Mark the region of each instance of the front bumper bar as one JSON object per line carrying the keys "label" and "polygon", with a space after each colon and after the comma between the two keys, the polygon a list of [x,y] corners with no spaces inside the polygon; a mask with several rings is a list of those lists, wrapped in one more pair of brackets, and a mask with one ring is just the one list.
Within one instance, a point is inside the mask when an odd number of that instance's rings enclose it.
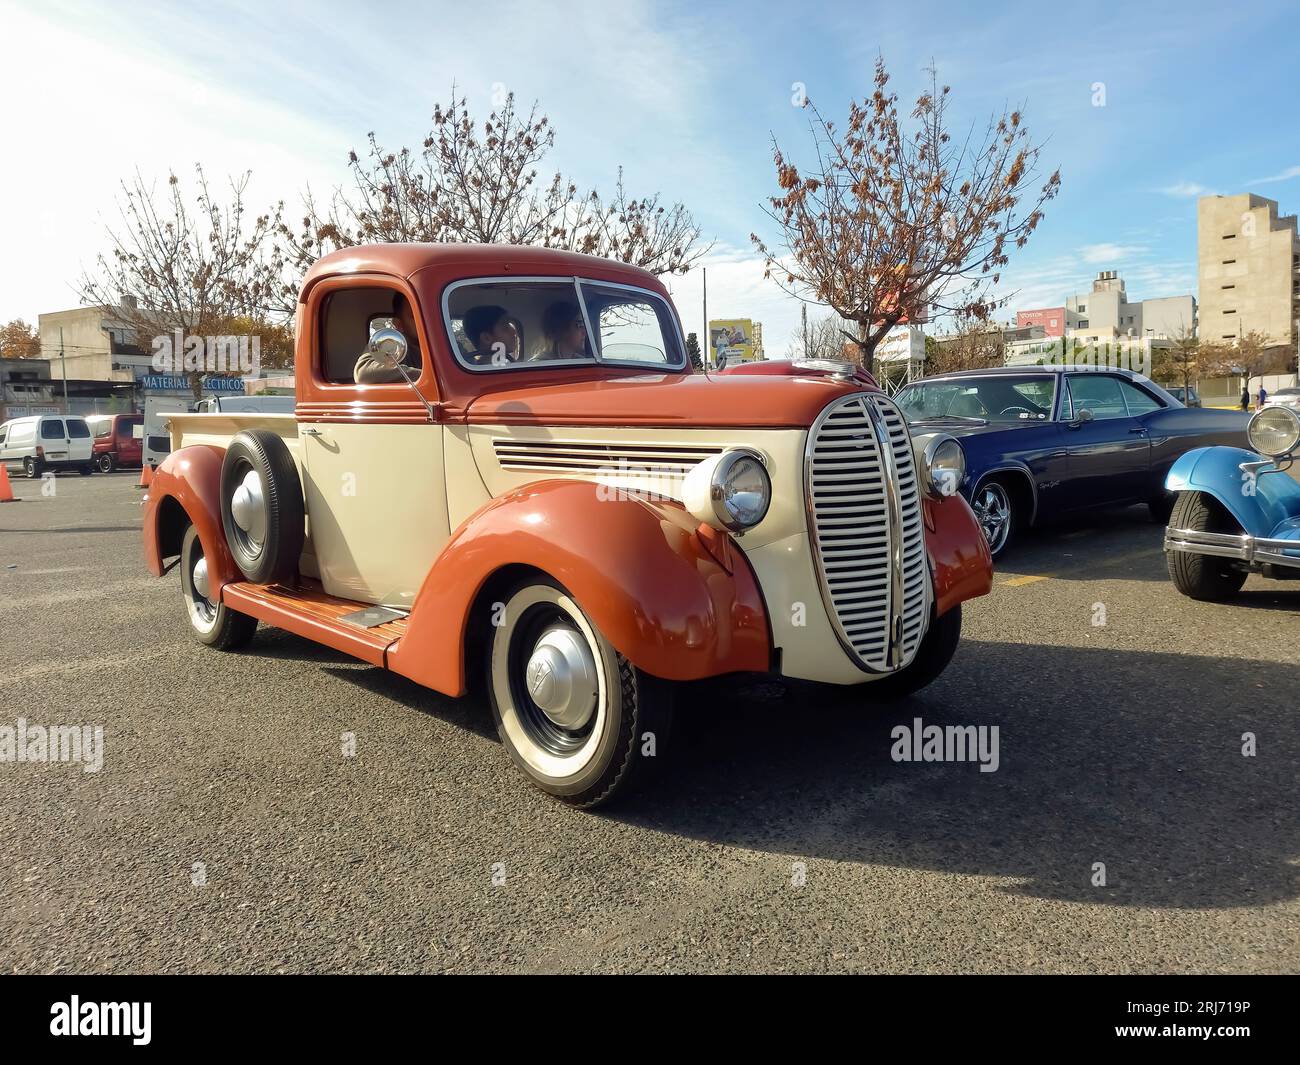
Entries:
{"label": "front bumper bar", "polygon": [[[1204,554],[1233,559],[1252,565],[1270,564],[1300,568],[1300,541],[1262,538],[1244,534],[1240,535],[1167,528],[1164,541],[1164,550]],[[1283,551],[1298,552],[1284,555]]]}

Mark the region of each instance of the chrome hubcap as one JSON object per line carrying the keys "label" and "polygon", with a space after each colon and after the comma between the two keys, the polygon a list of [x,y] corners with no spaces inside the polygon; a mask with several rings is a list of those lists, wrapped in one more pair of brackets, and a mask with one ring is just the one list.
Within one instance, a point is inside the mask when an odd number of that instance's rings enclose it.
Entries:
{"label": "chrome hubcap", "polygon": [[208,579],[208,567],[205,557],[200,556],[192,569],[192,583],[195,591],[205,599],[210,599],[210,595]]}
{"label": "chrome hubcap", "polygon": [[583,636],[570,628],[558,626],[545,631],[535,645],[525,669],[525,678],[529,694],[538,707],[554,724],[569,730],[579,730],[589,722],[596,709],[598,689],[598,677],[594,657]]}
{"label": "chrome hubcap", "polygon": [[1001,487],[991,484],[982,491],[975,508],[975,512],[990,548],[996,550],[1001,547],[1008,531],[1010,516],[1009,502]]}
{"label": "chrome hubcap", "polygon": [[233,494],[231,500],[231,514],[236,524],[254,545],[260,544],[264,540],[266,533],[266,511],[262,485],[256,470],[249,470]]}

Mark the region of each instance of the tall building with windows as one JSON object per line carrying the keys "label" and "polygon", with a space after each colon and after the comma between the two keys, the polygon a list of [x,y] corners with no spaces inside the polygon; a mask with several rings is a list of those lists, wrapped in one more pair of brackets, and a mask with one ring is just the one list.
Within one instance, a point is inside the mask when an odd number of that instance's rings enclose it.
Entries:
{"label": "tall building with windows", "polygon": [[1296,347],[1297,321],[1300,317],[1300,238],[1295,214],[1279,218],[1277,202],[1253,194],[1202,197],[1198,203],[1198,265],[1200,308],[1200,336],[1205,343],[1224,343],[1256,330],[1273,343]]}
{"label": "tall building with windows", "polygon": [[1076,337],[1106,339],[1153,337],[1172,339],[1184,332],[1196,332],[1198,310],[1196,300],[1191,294],[1138,301],[1129,301],[1124,281],[1115,270],[1099,272],[1089,292],[1068,297],[1065,310],[1070,317],[1066,332]]}

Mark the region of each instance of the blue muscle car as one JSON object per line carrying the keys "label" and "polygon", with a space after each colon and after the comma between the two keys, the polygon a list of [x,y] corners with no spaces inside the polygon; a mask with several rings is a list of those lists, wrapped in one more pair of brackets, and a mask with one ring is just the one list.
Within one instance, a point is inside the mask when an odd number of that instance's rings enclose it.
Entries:
{"label": "blue muscle car", "polygon": [[1127,370],[1083,366],[1008,367],[943,374],[909,384],[894,396],[915,433],[943,432],[959,438],[966,454],[966,474],[960,490],[975,510],[995,557],[1004,551],[1018,529],[1084,509],[1147,503],[1155,521],[1166,522],[1175,498],[1165,488],[1166,474],[1181,455],[1194,448],[1244,442],[1249,415],[1241,412],[1187,407],[1142,375]]}

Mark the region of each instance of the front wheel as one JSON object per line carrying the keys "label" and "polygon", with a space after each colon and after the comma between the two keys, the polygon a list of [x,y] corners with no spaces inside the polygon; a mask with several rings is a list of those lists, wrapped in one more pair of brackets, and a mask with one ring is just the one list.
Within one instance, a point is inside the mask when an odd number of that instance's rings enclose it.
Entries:
{"label": "front wheel", "polygon": [[234,650],[249,644],[257,628],[257,619],[235,611],[212,596],[207,563],[196,528],[192,525],[187,530],[183,540],[179,565],[183,599],[192,632],[201,643],[222,650]]}
{"label": "front wheel", "polygon": [[41,476],[43,469],[43,463],[30,456],[23,459],[23,468],[25,476],[29,479],[35,479]]}
{"label": "front wheel", "polygon": [[487,657],[487,687],[498,734],[512,759],[539,789],[577,807],[590,808],[606,803],[647,773],[652,763],[664,755],[673,706],[670,684],[644,673],[617,652],[567,592],[554,582],[540,576],[520,583],[504,599],[504,609],[497,615]]}
{"label": "front wheel", "polygon": [[[1177,590],[1195,600],[1217,602],[1229,600],[1237,594],[1245,583],[1248,574],[1224,558],[1193,552],[1169,551],[1167,559],[1168,572]],[[1240,533],[1240,529],[1214,498],[1202,492],[1180,492],[1173,506],[1168,527],[1172,530],[1184,529],[1196,532]]]}
{"label": "front wheel", "polygon": [[995,479],[982,484],[972,497],[972,508],[984,534],[992,557],[997,558],[1009,544],[1015,530],[1016,517],[1011,496],[1005,484]]}
{"label": "front wheel", "polygon": [[98,470],[102,473],[106,474],[111,473],[114,467],[113,456],[109,453],[102,453],[95,459]]}
{"label": "front wheel", "polygon": [[961,626],[961,607],[959,603],[932,622],[913,661],[903,669],[868,685],[865,690],[869,696],[886,700],[901,699],[929,685],[945,670],[955,653],[960,640]]}

